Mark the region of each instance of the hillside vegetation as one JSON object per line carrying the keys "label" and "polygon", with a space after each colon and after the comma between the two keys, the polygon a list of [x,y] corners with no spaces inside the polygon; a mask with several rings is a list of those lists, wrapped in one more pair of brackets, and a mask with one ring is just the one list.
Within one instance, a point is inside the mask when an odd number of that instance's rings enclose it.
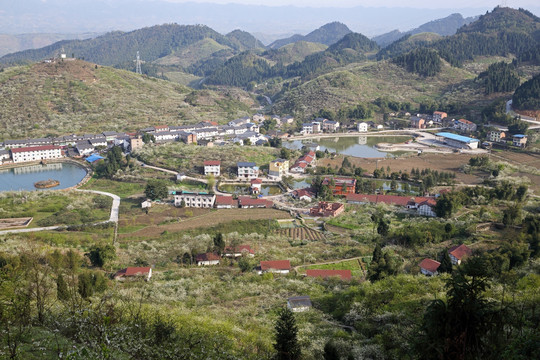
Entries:
{"label": "hillside vegetation", "polygon": [[297,34],[285,39],[280,39],[275,41],[267,47],[273,49],[277,49],[289,44],[301,41],[319,43],[327,45],[332,45],[348,34],[352,32],[347,26],[339,22],[331,22],[315,30],[304,36]]}
{"label": "hillside vegetation", "polygon": [[107,130],[129,131],[158,123],[179,124],[208,120],[224,121],[248,114],[254,102],[247,94],[237,90],[227,90],[220,94],[209,90],[197,91],[167,81],[144,77],[127,71],[100,66],[78,60],[53,63],[40,63],[34,65],[8,68],[0,73],[0,139],[28,137],[38,137],[71,133],[100,132]]}

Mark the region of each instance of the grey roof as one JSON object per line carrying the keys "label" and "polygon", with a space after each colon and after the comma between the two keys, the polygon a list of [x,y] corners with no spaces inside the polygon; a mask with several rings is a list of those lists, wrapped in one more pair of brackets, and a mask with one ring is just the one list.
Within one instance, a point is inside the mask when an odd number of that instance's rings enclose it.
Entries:
{"label": "grey roof", "polygon": [[237,165],[239,167],[255,167],[256,165],[256,163],[252,162],[238,162]]}
{"label": "grey roof", "polygon": [[100,138],[95,138],[88,140],[91,144],[106,142],[106,138],[104,137],[98,137]]}
{"label": "grey roof", "polygon": [[75,147],[79,150],[90,149],[94,149],[94,146],[89,143],[89,141],[81,141],[83,142],[78,142]]}
{"label": "grey roof", "polygon": [[312,304],[309,296],[298,296],[296,297],[292,297],[288,298],[288,302],[292,308],[305,307],[312,307]]}
{"label": "grey roof", "polygon": [[0,155],[9,155],[9,151],[7,150],[0,150]]}

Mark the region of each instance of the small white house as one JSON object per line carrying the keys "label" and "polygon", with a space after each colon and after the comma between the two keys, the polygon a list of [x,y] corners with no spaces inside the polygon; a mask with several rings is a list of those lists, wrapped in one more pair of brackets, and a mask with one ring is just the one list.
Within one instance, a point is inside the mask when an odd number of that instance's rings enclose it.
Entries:
{"label": "small white house", "polygon": [[432,276],[437,275],[437,270],[440,266],[440,262],[430,259],[426,258],[419,264],[422,275],[423,274],[428,276]]}
{"label": "small white house", "polygon": [[196,264],[199,266],[204,266],[219,265],[221,257],[218,254],[214,253],[205,253],[201,254],[196,255]]}
{"label": "small white house", "polygon": [[274,261],[261,261],[260,264],[260,268],[258,272],[260,274],[268,272],[283,274],[288,274],[291,268],[289,260],[276,260]]}
{"label": "small white house", "polygon": [[358,124],[358,132],[367,132],[368,130],[368,124],[364,122],[362,122]]}
{"label": "small white house", "polygon": [[146,200],[141,203],[141,207],[142,209],[151,208],[152,204],[152,203],[150,199],[148,199]]}

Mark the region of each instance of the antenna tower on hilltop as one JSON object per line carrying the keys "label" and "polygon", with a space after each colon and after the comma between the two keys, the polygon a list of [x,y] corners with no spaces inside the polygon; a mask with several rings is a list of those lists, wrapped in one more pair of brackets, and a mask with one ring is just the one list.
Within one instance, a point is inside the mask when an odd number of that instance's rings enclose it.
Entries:
{"label": "antenna tower on hilltop", "polygon": [[137,51],[136,62],[136,73],[138,74],[142,74],[141,66],[141,62],[140,58],[139,51]]}

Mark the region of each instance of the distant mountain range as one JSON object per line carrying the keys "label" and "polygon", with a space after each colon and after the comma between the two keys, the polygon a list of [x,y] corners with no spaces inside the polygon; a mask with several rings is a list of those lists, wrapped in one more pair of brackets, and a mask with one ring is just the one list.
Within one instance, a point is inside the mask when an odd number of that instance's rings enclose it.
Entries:
{"label": "distant mountain range", "polygon": [[478,18],[477,16],[465,18],[460,14],[452,14],[447,17],[440,19],[428,22],[416,28],[409,31],[403,32],[396,30],[371,38],[382,47],[384,47],[398,40],[406,35],[413,35],[428,32],[434,33],[440,35],[446,36],[455,34],[459,28],[472,22]]}

